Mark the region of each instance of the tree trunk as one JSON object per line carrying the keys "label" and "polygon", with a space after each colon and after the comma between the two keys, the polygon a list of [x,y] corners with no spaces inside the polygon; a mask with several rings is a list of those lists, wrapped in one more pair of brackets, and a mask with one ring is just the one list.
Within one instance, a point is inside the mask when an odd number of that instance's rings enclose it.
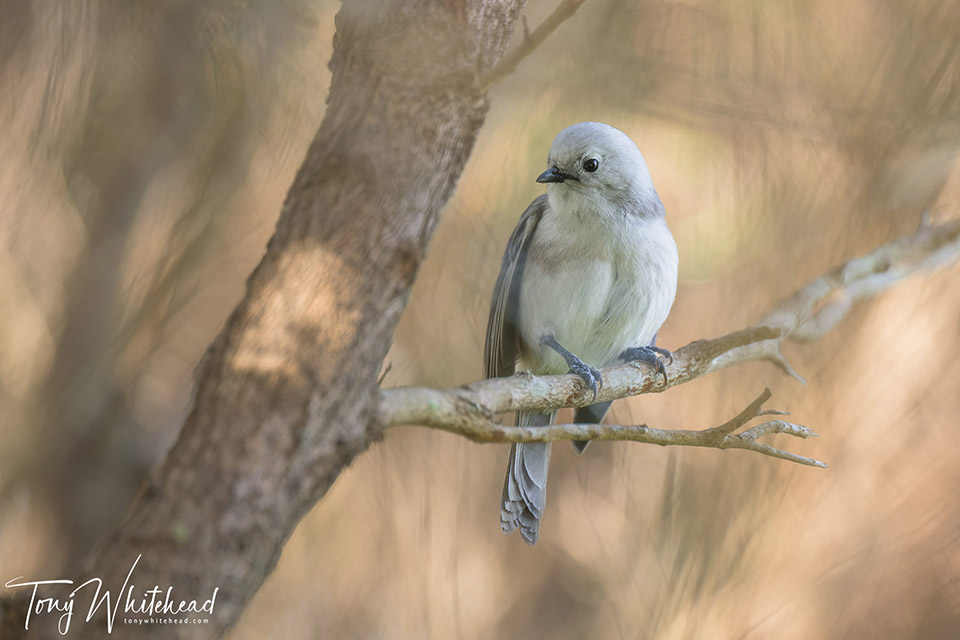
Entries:
{"label": "tree trunk", "polygon": [[[377,376],[432,233],[467,159],[486,112],[486,99],[478,77],[499,59],[509,39],[522,4],[520,0],[351,2],[337,14],[328,110],[287,197],[266,254],[249,279],[246,294],[200,364],[195,400],[176,444],[141,489],[126,518],[86,568],[117,596],[134,561],[142,554],[132,578],[137,598],[155,585],[172,586],[175,599],[205,600],[219,587],[213,614],[208,625],[123,625],[123,600],[114,631],[124,637],[211,637],[229,629],[274,566],[291,531],[354,457],[380,435],[376,422]],[[104,637],[104,605],[91,623],[83,622],[92,589],[78,595],[70,636]],[[31,632],[39,629],[56,618],[48,613],[31,623]]]}

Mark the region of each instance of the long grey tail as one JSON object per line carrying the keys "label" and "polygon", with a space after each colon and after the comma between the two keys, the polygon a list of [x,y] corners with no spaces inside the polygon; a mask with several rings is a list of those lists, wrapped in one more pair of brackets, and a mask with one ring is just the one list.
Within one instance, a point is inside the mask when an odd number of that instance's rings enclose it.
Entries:
{"label": "long grey tail", "polygon": [[[501,527],[504,534],[509,534],[519,527],[523,540],[532,546],[539,539],[539,527],[545,504],[547,479],[551,447],[550,443],[516,443],[511,448],[502,496],[501,517]],[[554,423],[556,412],[546,413],[536,413],[518,412],[517,424],[521,426],[545,426]]]}

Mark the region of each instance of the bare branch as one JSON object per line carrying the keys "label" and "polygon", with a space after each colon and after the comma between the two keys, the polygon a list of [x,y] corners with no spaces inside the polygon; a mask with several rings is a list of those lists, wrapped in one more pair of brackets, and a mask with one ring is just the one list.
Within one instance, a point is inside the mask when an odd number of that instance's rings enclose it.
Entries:
{"label": "bare branch", "polygon": [[796,379],[803,381],[786,360],[780,348],[785,338],[814,339],[837,324],[856,300],[872,296],[914,272],[955,263],[960,259],[960,219],[935,226],[924,225],[914,234],[896,240],[836,268],[777,305],[759,324],[715,339],[695,341],[675,352],[672,363],[666,365],[667,381],[642,364],[626,364],[603,369],[604,384],[595,399],[581,379],[574,375],[536,376],[522,372],[512,377],[484,380],[455,389],[442,390],[413,387],[380,390],[379,419],[384,428],[404,424],[416,424],[457,433],[478,442],[521,442],[578,439],[627,440],[666,445],[708,446],[744,449],[804,464],[824,466],[817,461],[755,442],[762,435],[782,433],[805,438],[816,434],[804,427],[777,419],[736,435],[732,433],[753,417],[772,413],[758,409],[769,397],[768,390],[738,416],[723,425],[707,431],[666,431],[640,426],[595,425],[556,425],[532,428],[502,426],[492,422],[494,415],[522,410],[539,411],[581,406],[662,390],[732,365],[755,360],[770,360]]}
{"label": "bare branch", "polygon": [[954,220],[937,226],[923,225],[912,235],[903,237],[836,268],[805,287],[777,306],[760,324],[767,326],[780,327],[798,340],[812,340],[818,338],[831,329],[846,313],[855,301],[871,297],[916,271],[939,268],[956,262],[960,257],[960,220]]}
{"label": "bare branch", "polygon": [[578,10],[585,0],[563,0],[556,9],[532,34],[527,27],[526,18],[523,19],[524,37],[520,45],[505,56],[498,64],[483,75],[480,82],[482,89],[485,91],[508,75],[515,71],[520,62],[528,56],[542,44],[557,28]]}
{"label": "bare branch", "polygon": [[641,425],[577,424],[557,424],[540,427],[506,426],[492,421],[491,417],[482,417],[478,414],[474,420],[437,424],[436,428],[461,435],[479,443],[528,442],[548,442],[566,440],[607,440],[639,442],[664,446],[691,446],[724,449],[744,449],[810,466],[826,468],[826,464],[815,459],[783,451],[768,445],[757,443],[756,439],[765,435],[781,433],[804,438],[818,435],[806,427],[779,420],[767,422],[738,434],[732,433],[754,418],[771,414],[782,415],[786,412],[774,410],[762,410],[762,406],[773,394],[766,388],[761,395],[736,416],[722,425],[697,431],[659,429]]}
{"label": "bare branch", "polygon": [[774,420],[759,425],[739,434],[728,435],[718,448],[725,449],[732,448],[748,450],[800,464],[822,468],[826,468],[826,464],[818,460],[778,449],[766,444],[757,443],[756,439],[764,435],[777,434],[785,434],[804,439],[819,435],[807,427],[780,420]]}
{"label": "bare branch", "polygon": [[755,400],[736,416],[724,424],[709,430],[710,432],[724,437],[734,432],[755,417],[772,413],[783,415],[783,412],[772,410],[765,412],[761,411],[762,405],[773,395],[769,388],[765,388],[764,390]]}

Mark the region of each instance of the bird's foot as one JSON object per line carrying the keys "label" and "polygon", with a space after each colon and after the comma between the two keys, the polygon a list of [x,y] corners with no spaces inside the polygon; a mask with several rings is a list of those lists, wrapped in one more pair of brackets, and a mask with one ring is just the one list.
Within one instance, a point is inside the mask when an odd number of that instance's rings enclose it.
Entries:
{"label": "bird's foot", "polygon": [[580,377],[586,384],[593,393],[593,397],[596,398],[598,390],[603,384],[602,376],[598,369],[591,367],[575,356],[567,360],[567,363],[570,368],[570,371]]}
{"label": "bird's foot", "polygon": [[667,376],[663,362],[658,358],[658,354],[668,358],[672,364],[673,358],[671,352],[665,349],[651,346],[644,346],[626,349],[619,358],[625,362],[640,362],[651,366],[655,371],[657,375],[662,375],[664,380],[665,385],[668,381]]}
{"label": "bird's foot", "polygon": [[584,363],[578,356],[561,346],[552,335],[543,335],[540,340],[541,344],[548,346],[561,356],[565,361],[571,372],[579,376],[593,392],[593,396],[595,400],[599,388],[602,388],[603,382],[600,371]]}
{"label": "bird's foot", "polygon": [[647,348],[663,356],[668,359],[668,364],[672,364],[674,359],[671,351],[667,349],[662,348],[651,345]]}

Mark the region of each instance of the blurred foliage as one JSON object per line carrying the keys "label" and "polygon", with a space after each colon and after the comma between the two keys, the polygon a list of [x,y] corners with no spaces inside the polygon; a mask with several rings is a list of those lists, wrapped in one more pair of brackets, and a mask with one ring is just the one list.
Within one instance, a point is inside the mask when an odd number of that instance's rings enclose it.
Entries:
{"label": "blurred foliage", "polygon": [[[862,307],[817,344],[791,347],[789,356],[810,383],[803,388],[768,365],[751,364],[614,406],[612,420],[682,428],[710,426],[729,418],[767,385],[776,391],[772,403],[822,434],[802,447],[832,466],[823,473],[748,454],[595,443],[583,458],[557,446],[541,542],[534,549],[500,535],[496,512],[507,450],[417,428],[398,429],[354,463],[296,531],[277,569],[230,637],[363,637],[952,638],[960,636],[960,449],[953,434],[960,411],[960,291],[954,270],[912,279]],[[322,113],[336,6],[333,2],[245,0],[48,3],[8,0],[0,6],[0,576],[57,576],[70,571],[118,517],[142,475],[172,443],[189,400],[192,369],[243,290]],[[631,134],[645,154],[681,251],[678,302],[659,339],[669,349],[751,324],[777,300],[840,261],[914,229],[926,208],[937,218],[960,216],[960,174],[953,165],[960,145],[960,5],[896,0],[781,2],[592,0],[491,94],[491,112],[430,249],[389,357],[385,384],[455,385],[478,378],[489,296],[508,234],[531,198],[553,134],[586,118],[608,122]],[[527,9],[531,27],[548,15],[555,3],[536,1]]]}

